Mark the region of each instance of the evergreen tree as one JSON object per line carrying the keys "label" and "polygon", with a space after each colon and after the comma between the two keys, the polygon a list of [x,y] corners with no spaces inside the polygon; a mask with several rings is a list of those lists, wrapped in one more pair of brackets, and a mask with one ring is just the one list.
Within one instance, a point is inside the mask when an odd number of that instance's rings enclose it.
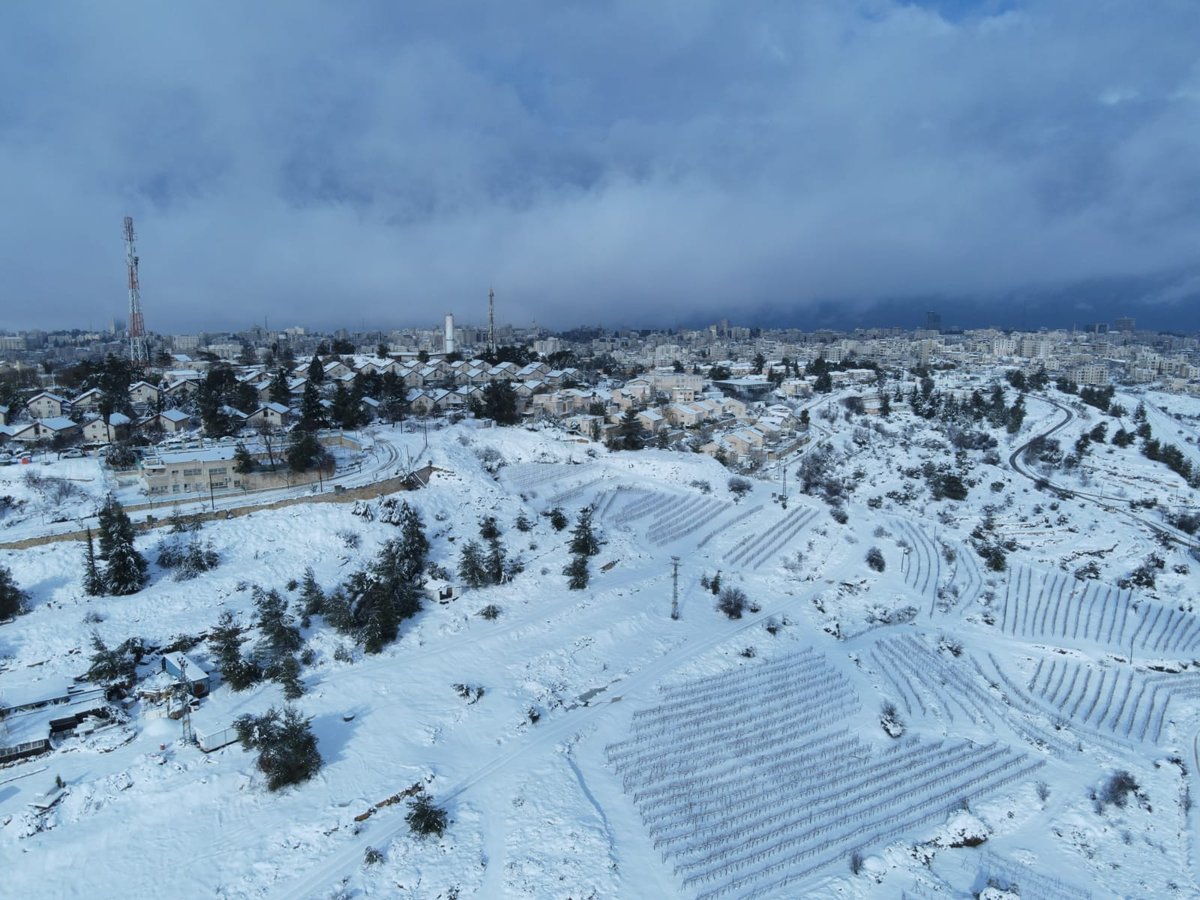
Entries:
{"label": "evergreen tree", "polygon": [[428,557],[430,546],[424,530],[423,522],[418,511],[403,501],[399,515],[401,534],[400,552],[404,559],[408,578],[415,578],[424,570]]}
{"label": "evergreen tree", "polygon": [[28,599],[28,595],[18,587],[10,570],[6,567],[0,564],[0,619],[12,618],[25,611]]}
{"label": "evergreen tree", "polygon": [[583,554],[572,555],[571,562],[563,569],[563,574],[568,576],[568,588],[572,590],[582,590],[587,588],[589,581],[589,574],[588,557]]}
{"label": "evergreen tree", "polygon": [[269,397],[270,401],[284,405],[288,405],[290,401],[290,395],[288,375],[285,369],[279,368],[275,373],[269,386]]}
{"label": "evergreen tree", "polygon": [[148,566],[147,561],[133,546],[132,525],[122,509],[117,505],[118,514],[114,528],[110,533],[110,547],[104,579],[104,584],[109,594],[120,596],[137,593],[145,583]]}
{"label": "evergreen tree", "polygon": [[281,658],[276,668],[274,679],[282,686],[285,699],[290,700],[298,699],[304,692],[303,684],[300,678],[300,664],[295,655],[290,653]]}
{"label": "evergreen tree", "polygon": [[325,598],[321,588],[316,581],[312,568],[307,566],[300,587],[300,592],[302,623],[303,627],[309,627],[312,616],[322,614]]}
{"label": "evergreen tree", "polygon": [[136,675],[136,669],[144,654],[144,646],[140,638],[129,638],[115,648],[109,648],[100,637],[98,633],[93,632],[92,637],[93,654],[90,658],[90,666],[85,677],[91,681],[104,684],[130,683]]}
{"label": "evergreen tree", "polygon": [[471,540],[462,548],[458,570],[459,576],[465,585],[472,588],[477,588],[488,584],[487,573],[482,548],[477,541]]}
{"label": "evergreen tree", "polygon": [[286,600],[274,588],[266,592],[257,586],[252,590],[258,615],[258,626],[262,639],[258,646],[258,654],[266,660],[265,667],[272,678],[286,656],[300,649],[302,642],[301,635],[287,606]]}
{"label": "evergreen tree", "polygon": [[349,600],[342,588],[337,588],[327,595],[323,604],[323,617],[332,627],[340,633],[346,634],[353,631],[353,619],[351,613]]}
{"label": "evergreen tree", "polygon": [[599,545],[592,528],[592,506],[585,506],[580,511],[569,547],[570,552],[577,555],[594,556],[599,553]]}
{"label": "evergreen tree", "polygon": [[243,474],[253,472],[256,467],[256,460],[243,443],[238,442],[235,449],[233,468],[236,473]]}
{"label": "evergreen tree", "polygon": [[638,418],[638,411],[631,406],[623,415],[618,425],[617,432],[622,449],[634,451],[644,449],[645,443],[642,425]]}
{"label": "evergreen tree", "polygon": [[234,726],[244,749],[260,751],[257,766],[267,777],[268,790],[274,791],[291,784],[297,784],[310,779],[319,771],[323,761],[318,750],[316,739],[311,730],[311,719],[304,717],[292,707],[286,707],[282,714],[273,706],[262,716],[244,715],[235,720]]}
{"label": "evergreen tree", "polygon": [[515,424],[518,418],[517,409],[517,396],[515,390],[508,381],[491,381],[485,386],[483,394],[483,407],[485,416],[494,420],[497,424],[504,425]]}
{"label": "evergreen tree", "polygon": [[489,584],[500,584],[506,580],[506,554],[505,549],[499,539],[489,541],[489,549],[486,561],[486,574]]}
{"label": "evergreen tree", "polygon": [[97,567],[93,537],[90,527],[86,530],[85,561],[85,570],[83,580],[83,591],[89,596],[102,596],[105,592],[104,580]]}
{"label": "evergreen tree", "polygon": [[300,417],[296,429],[305,432],[313,432],[326,425],[327,421],[325,410],[321,403],[317,383],[310,378],[305,385],[300,406]]}
{"label": "evergreen tree", "polygon": [[287,452],[287,459],[289,467],[295,472],[305,472],[319,467],[324,464],[325,453],[320,443],[312,432],[298,427],[291,432]]}
{"label": "evergreen tree", "polygon": [[377,653],[397,638],[400,623],[416,614],[421,608],[419,573],[411,570],[409,558],[405,556],[402,539],[389,541],[382,547],[378,557],[367,571],[354,573],[346,583],[349,629],[355,631],[367,653]]}
{"label": "evergreen tree", "polygon": [[562,531],[568,525],[568,520],[561,508],[555,507],[549,513],[550,522],[553,528],[557,531]]}
{"label": "evergreen tree", "polygon": [[307,380],[309,384],[318,385],[324,381],[325,376],[323,364],[318,354],[314,353],[307,370]]}
{"label": "evergreen tree", "polygon": [[481,520],[480,527],[480,535],[484,540],[493,541],[500,537],[500,532],[495,517],[491,516],[486,516]]}
{"label": "evergreen tree", "polygon": [[226,610],[221,613],[217,624],[210,633],[209,641],[225,682],[235,691],[242,691],[256,683],[261,676],[257,666],[242,657],[240,648],[246,639],[242,628],[231,611]]}

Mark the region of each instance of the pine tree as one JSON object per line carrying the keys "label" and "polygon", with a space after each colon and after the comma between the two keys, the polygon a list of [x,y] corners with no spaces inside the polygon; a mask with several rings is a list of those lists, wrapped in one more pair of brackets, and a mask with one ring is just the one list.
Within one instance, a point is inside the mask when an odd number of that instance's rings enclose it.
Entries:
{"label": "pine tree", "polygon": [[300,649],[302,642],[302,638],[288,609],[286,600],[275,590],[263,591],[260,587],[255,587],[253,593],[259,619],[258,626],[262,639],[258,647],[259,652],[266,659],[265,668],[273,676],[278,667],[286,656]]}
{"label": "pine tree", "polygon": [[642,426],[636,408],[630,407],[624,414],[618,425],[617,434],[619,435],[621,448],[633,451],[644,449],[645,443]]}
{"label": "pine tree", "polygon": [[589,581],[588,557],[583,554],[572,555],[571,561],[564,569],[563,574],[568,575],[568,587],[572,590],[582,590],[587,588]]}
{"label": "pine tree", "polygon": [[138,638],[129,638],[115,648],[109,648],[100,637],[98,633],[93,632],[92,637],[93,654],[90,658],[90,666],[85,677],[92,682],[107,684],[131,682],[135,676],[137,666],[141,661],[144,651],[143,642]]}
{"label": "pine tree", "polygon": [[505,580],[506,570],[506,554],[505,549],[499,539],[489,541],[489,549],[486,560],[486,574],[488,582],[492,584],[500,584]]}
{"label": "pine tree", "polygon": [[318,750],[316,739],[311,730],[311,719],[303,717],[298,711],[289,706],[281,714],[274,706],[261,716],[243,715],[233,723],[243,747],[248,750],[255,749],[259,750],[258,767],[267,777],[268,790],[274,791],[291,784],[297,784],[310,779],[319,771],[323,761]]}
{"label": "pine tree", "polygon": [[500,537],[500,532],[495,517],[491,516],[486,516],[481,520],[480,527],[480,535],[484,540],[493,541]]}
{"label": "pine tree", "polygon": [[234,691],[242,691],[256,683],[262,674],[254,664],[243,659],[239,650],[246,639],[243,630],[231,611],[226,610],[221,613],[217,625],[212,629],[209,639],[223,678]]}
{"label": "pine tree", "polygon": [[85,559],[85,570],[83,580],[83,590],[87,596],[102,596],[105,592],[104,580],[97,567],[93,536],[90,526],[86,532]]}
{"label": "pine tree", "polygon": [[269,386],[269,397],[270,401],[284,405],[288,405],[290,398],[290,393],[287,373],[283,368],[279,368],[276,372]]}
{"label": "pine tree", "polygon": [[295,472],[305,472],[323,465],[324,461],[324,450],[314,434],[310,431],[298,427],[291,432],[287,452],[287,461],[290,469]]}
{"label": "pine tree", "polygon": [[311,616],[322,614],[325,601],[324,595],[315,578],[312,568],[308,567],[305,571],[300,588],[302,626],[306,628],[311,624]]}
{"label": "pine tree", "polygon": [[591,506],[585,506],[580,512],[569,547],[570,553],[579,555],[592,556],[599,554],[599,546],[592,529],[592,510]]}
{"label": "pine tree", "polygon": [[409,578],[415,578],[424,570],[427,560],[430,547],[419,512],[404,501],[399,514],[401,532],[401,552],[406,561]]}
{"label": "pine tree", "polygon": [[321,403],[317,383],[310,379],[305,385],[300,406],[300,418],[296,428],[302,431],[311,432],[324,426],[327,422],[325,411]]}
{"label": "pine tree", "polygon": [[12,618],[25,611],[28,599],[28,595],[18,587],[10,571],[6,566],[0,565],[0,619]]}
{"label": "pine tree", "polygon": [[285,699],[294,700],[303,695],[304,687],[300,677],[300,664],[294,654],[287,654],[279,662],[276,668],[274,679],[282,686]]}
{"label": "pine tree", "polygon": [[327,595],[324,602],[322,615],[327,623],[340,633],[347,634],[353,630],[353,620],[351,614],[349,599],[341,588],[337,588]]}
{"label": "pine tree", "polygon": [[235,448],[233,468],[236,473],[241,474],[251,473],[255,470],[257,463],[253,456],[243,443],[239,442]]}
{"label": "pine tree", "polygon": [[318,354],[314,353],[309,365],[307,372],[308,382],[311,384],[318,385],[324,381],[324,368],[321,360]]}
{"label": "pine tree", "polygon": [[147,561],[134,547],[131,541],[122,540],[114,544],[110,553],[104,577],[104,583],[108,593],[117,596],[131,595],[140,591],[146,581]]}
{"label": "pine tree", "polygon": [[471,540],[462,548],[458,571],[459,576],[467,587],[477,588],[488,584],[487,573],[481,545],[477,541]]}

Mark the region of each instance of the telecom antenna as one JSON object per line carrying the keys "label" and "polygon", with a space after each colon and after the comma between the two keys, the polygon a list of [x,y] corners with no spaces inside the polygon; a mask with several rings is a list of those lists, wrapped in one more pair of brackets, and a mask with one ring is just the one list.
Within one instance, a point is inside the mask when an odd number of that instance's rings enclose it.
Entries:
{"label": "telecom antenna", "polygon": [[489,345],[489,349],[494,352],[496,348],[494,314],[494,290],[489,286],[489,330],[488,335]]}
{"label": "telecom antenna", "polygon": [[127,258],[129,301],[129,318],[128,329],[130,362],[134,368],[146,368],[149,363],[149,356],[140,299],[140,291],[138,275],[138,258],[135,245],[135,237],[132,218],[127,215],[124,219],[124,234]]}

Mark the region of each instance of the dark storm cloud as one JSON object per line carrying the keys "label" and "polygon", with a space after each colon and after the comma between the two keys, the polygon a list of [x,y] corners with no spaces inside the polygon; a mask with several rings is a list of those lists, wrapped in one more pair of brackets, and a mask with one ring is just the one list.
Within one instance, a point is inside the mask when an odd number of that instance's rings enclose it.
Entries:
{"label": "dark storm cloud", "polygon": [[0,15],[0,181],[5,202],[0,237],[4,298],[0,327],[98,326],[124,311],[121,216],[136,218],[147,325],[165,331],[244,326],[252,321],[378,327],[432,323],[446,310],[479,322],[489,283],[496,286],[501,318],[517,322],[673,324],[761,309],[858,308],[903,296],[974,297],[1103,278],[1154,278],[1153,302],[1165,307],[1191,298],[1200,232],[1200,21],[1190,4],[1173,2],[941,2],[923,6],[886,2],[679,3],[156,3],[5,5]]}

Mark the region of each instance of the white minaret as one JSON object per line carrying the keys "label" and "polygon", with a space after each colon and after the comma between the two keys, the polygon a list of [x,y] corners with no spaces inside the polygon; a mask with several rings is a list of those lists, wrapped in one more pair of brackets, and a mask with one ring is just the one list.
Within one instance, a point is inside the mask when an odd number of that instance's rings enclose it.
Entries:
{"label": "white minaret", "polygon": [[447,354],[453,353],[455,349],[454,326],[454,321],[452,312],[445,315],[444,330],[444,349]]}

